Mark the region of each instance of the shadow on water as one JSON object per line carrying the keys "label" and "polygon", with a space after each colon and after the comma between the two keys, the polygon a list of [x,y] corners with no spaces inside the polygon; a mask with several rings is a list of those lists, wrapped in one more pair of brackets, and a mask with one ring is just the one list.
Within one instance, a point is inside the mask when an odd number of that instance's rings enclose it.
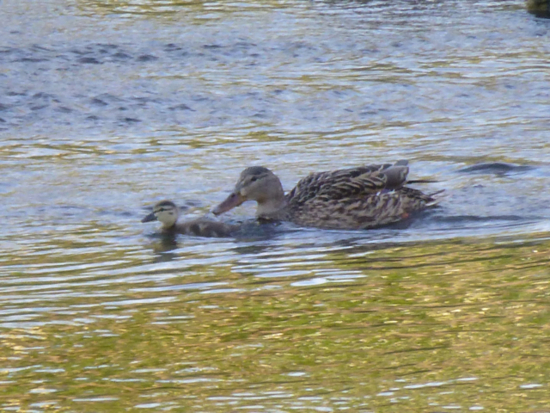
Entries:
{"label": "shadow on water", "polygon": [[177,258],[177,254],[172,252],[178,248],[177,235],[169,233],[155,233],[148,236],[152,241],[150,246],[155,254],[154,262],[164,262],[172,260]]}
{"label": "shadow on water", "polygon": [[488,174],[503,175],[516,173],[520,173],[537,169],[533,166],[527,165],[517,165],[500,162],[492,162],[490,163],[485,163],[477,164],[463,168],[462,168],[457,172],[464,173],[471,173]]}

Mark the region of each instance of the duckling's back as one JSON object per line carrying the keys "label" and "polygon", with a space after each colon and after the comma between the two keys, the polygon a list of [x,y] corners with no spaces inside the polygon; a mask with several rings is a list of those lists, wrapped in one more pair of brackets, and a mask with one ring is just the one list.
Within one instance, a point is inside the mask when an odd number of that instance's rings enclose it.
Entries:
{"label": "duckling's back", "polygon": [[178,222],[176,225],[176,231],[181,234],[191,235],[205,237],[230,237],[233,233],[239,229],[239,226],[225,223],[208,220],[203,218],[199,218],[191,221]]}

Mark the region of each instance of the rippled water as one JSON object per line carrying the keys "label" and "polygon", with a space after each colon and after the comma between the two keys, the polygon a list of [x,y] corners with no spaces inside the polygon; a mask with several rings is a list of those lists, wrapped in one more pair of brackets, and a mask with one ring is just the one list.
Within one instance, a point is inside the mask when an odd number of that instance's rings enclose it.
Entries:
{"label": "rippled water", "polygon": [[[293,1],[237,2],[111,1],[38,2],[9,0],[0,7],[0,218],[4,228],[0,237],[0,312],[2,411],[111,411],[132,410],[212,412],[358,411],[363,412],[539,411],[550,406],[549,324],[550,174],[550,104],[549,21],[527,13],[523,1]],[[369,231],[324,231],[290,226],[255,227],[237,239],[178,238],[174,244],[154,236],[154,227],[139,222],[153,202],[167,197],[186,207],[188,216],[200,216],[225,197],[244,167],[261,163],[277,172],[288,190],[308,172],[409,158],[412,177],[439,180],[420,187],[428,191],[447,189],[443,206],[405,225]],[[255,208],[247,204],[223,218],[232,221],[248,220]]]}

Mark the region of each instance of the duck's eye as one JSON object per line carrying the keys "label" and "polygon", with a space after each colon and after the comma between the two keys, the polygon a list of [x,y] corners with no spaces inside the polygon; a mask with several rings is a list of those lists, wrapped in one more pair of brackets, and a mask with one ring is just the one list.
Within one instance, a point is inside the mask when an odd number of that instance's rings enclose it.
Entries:
{"label": "duck's eye", "polygon": [[255,182],[257,179],[258,178],[254,176],[251,178],[251,182]]}

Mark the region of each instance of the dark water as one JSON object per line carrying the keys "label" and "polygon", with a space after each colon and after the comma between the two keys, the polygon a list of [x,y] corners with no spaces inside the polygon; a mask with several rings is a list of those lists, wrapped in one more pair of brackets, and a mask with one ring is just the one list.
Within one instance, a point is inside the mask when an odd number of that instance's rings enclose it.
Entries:
{"label": "dark water", "polygon": [[[6,411],[62,411],[319,412],[464,412],[468,411],[533,412],[550,408],[549,320],[550,180],[550,62],[549,21],[527,13],[523,1],[362,1],[289,2],[61,1],[37,2],[8,0],[0,5],[0,222],[0,266],[1,408]],[[308,172],[409,158],[412,178],[439,181],[418,186],[426,191],[447,190],[441,207],[401,226],[368,231],[324,231],[284,225],[268,229],[254,226],[239,239],[206,239],[183,236],[168,244],[153,235],[154,227],[138,222],[153,202],[169,197],[185,207],[188,217],[200,216],[224,198],[245,166],[260,164],[274,169],[287,189]],[[244,205],[223,219],[241,221],[253,216],[253,205]]]}

